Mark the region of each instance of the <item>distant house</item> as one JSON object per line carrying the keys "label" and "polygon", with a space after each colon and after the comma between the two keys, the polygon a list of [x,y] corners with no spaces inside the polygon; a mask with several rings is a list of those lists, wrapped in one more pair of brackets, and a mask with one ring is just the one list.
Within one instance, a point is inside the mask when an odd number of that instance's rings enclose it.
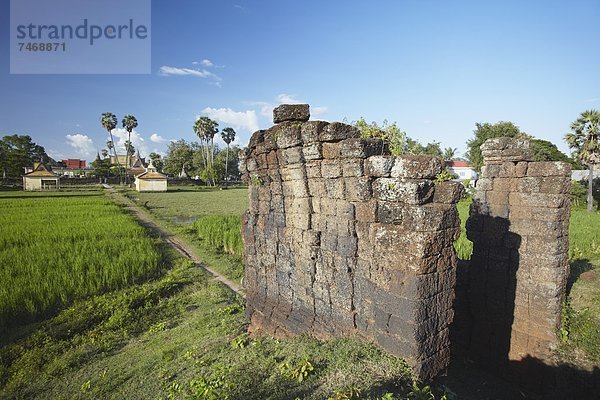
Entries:
{"label": "distant house", "polygon": [[135,183],[137,192],[167,192],[167,176],[162,174],[157,171],[150,160],[150,163],[146,169],[146,172],[136,176]]}
{"label": "distant house", "polygon": [[[572,170],[572,172],[571,179],[574,180],[579,181],[584,180],[588,180],[589,172],[589,170]],[[594,168],[593,175],[593,179],[600,178],[600,169],[596,169],[596,168],[600,168],[600,166]]]}
{"label": "distant house", "polygon": [[118,163],[122,167],[129,169],[135,173],[137,168],[142,170],[137,173],[143,172],[145,168],[145,159],[141,157],[138,150],[137,154],[132,156],[127,160],[127,155],[123,155],[119,154],[116,158],[114,155],[110,155],[110,161],[112,166],[117,166]]}
{"label": "distant house", "polygon": [[25,173],[23,176],[23,187],[25,191],[48,190],[56,190],[60,189],[60,177],[56,174],[47,168],[45,164],[41,163],[34,163],[33,168],[26,168]]}
{"label": "distant house", "polygon": [[67,159],[59,162],[53,167],[53,172],[60,176],[72,177],[84,177],[89,174],[90,170],[86,168],[86,160],[76,159]]}
{"label": "distant house", "polygon": [[466,161],[458,160],[454,160],[450,161],[447,161],[446,164],[447,167],[450,172],[456,174],[458,177],[458,181],[465,182],[463,181],[469,180],[474,181],[478,179],[478,173],[472,168],[471,164]]}

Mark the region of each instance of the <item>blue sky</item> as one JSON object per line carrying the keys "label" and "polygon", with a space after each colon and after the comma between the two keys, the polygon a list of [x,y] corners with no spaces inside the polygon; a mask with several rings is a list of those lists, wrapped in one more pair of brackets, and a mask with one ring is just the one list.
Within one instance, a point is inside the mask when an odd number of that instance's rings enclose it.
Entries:
{"label": "blue sky", "polygon": [[[0,12],[0,135],[29,134],[55,158],[94,158],[96,151],[104,147],[108,136],[99,123],[100,113],[110,111],[120,117],[133,113],[140,122],[133,140],[144,156],[151,151],[165,152],[168,140],[180,139],[194,140],[192,125],[198,115],[208,115],[220,121],[220,127],[233,126],[238,132],[237,144],[245,145],[254,129],[271,126],[270,109],[281,102],[298,101],[311,103],[314,119],[355,121],[362,116],[369,121],[394,120],[410,136],[424,143],[434,140],[463,152],[477,122],[512,121],[527,133],[556,143],[563,151],[568,151],[562,138],[582,110],[600,107],[600,56],[598,34],[600,1],[578,1],[344,1],[152,0],[152,73],[147,75],[9,75],[9,2],[4,0]],[[128,60],[106,60],[119,63]]]}

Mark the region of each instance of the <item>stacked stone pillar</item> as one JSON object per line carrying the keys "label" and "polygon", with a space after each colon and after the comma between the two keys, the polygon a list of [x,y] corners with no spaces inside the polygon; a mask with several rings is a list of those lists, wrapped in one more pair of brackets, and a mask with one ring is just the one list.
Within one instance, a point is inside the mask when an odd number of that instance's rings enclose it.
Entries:
{"label": "stacked stone pillar", "polygon": [[387,350],[406,359],[420,379],[428,379],[442,372],[448,365],[450,354],[448,328],[452,320],[457,257],[452,244],[461,233],[456,204],[462,193],[462,185],[453,182],[435,183],[435,179],[444,168],[441,160],[425,156],[392,157],[381,140],[361,138],[357,129],[347,124],[309,121],[309,105],[283,105],[274,110],[274,127],[254,133],[243,156],[242,172],[249,185],[249,208],[242,222],[246,270],[247,313],[253,329],[281,337],[307,332],[321,338],[352,335],[375,341]]}
{"label": "stacked stone pillar", "polygon": [[547,359],[556,343],[569,268],[568,257],[568,234],[570,210],[570,165],[560,162],[535,162],[527,141],[505,138],[489,139],[481,148],[484,160],[481,177],[478,181],[467,227],[468,238],[475,244],[470,266],[469,285],[469,302],[472,319],[470,353],[473,358],[494,369],[503,369],[509,360],[519,361],[526,358]]}

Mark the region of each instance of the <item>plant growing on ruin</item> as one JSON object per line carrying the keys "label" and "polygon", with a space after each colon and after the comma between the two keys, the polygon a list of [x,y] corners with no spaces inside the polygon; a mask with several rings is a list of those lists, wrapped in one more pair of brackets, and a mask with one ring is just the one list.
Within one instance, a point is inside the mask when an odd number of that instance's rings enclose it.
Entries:
{"label": "plant growing on ruin", "polygon": [[437,175],[434,181],[434,184],[438,184],[444,182],[453,180],[458,178],[458,176],[450,171],[447,167],[446,169]]}
{"label": "plant growing on ruin", "polygon": [[380,126],[375,122],[367,123],[365,119],[361,117],[359,120],[354,123],[354,126],[359,129],[362,138],[368,138],[382,139],[382,147],[381,151],[383,152],[385,148],[385,144],[387,144],[390,152],[395,156],[403,155],[407,136],[405,132],[400,130],[395,122],[390,124],[387,120],[384,120],[382,126]]}
{"label": "plant growing on ruin", "polygon": [[264,182],[261,177],[257,175],[253,175],[251,179],[251,181],[252,185],[257,186],[261,186],[265,183]]}

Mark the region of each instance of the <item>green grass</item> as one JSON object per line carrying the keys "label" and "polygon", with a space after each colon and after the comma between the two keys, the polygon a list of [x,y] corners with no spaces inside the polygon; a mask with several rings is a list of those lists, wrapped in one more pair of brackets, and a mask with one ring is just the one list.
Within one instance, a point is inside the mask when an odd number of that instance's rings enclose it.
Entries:
{"label": "green grass", "polygon": [[244,274],[244,268],[242,263],[241,216],[248,206],[247,188],[232,188],[225,190],[221,190],[213,188],[174,188],[166,193],[141,193],[130,191],[125,193],[128,197],[157,217],[156,222],[164,228],[173,232],[186,239],[200,257],[214,269],[218,272],[237,282],[241,280]]}
{"label": "green grass", "polygon": [[469,207],[472,201],[470,197],[465,199],[460,200],[457,207],[461,221],[461,235],[458,240],[453,244],[457,252],[458,258],[462,260],[470,260],[473,249],[473,243],[467,239],[466,234],[466,230],[465,225],[467,220],[469,216]]}
{"label": "green grass", "polygon": [[591,363],[596,366],[600,364],[600,212],[589,213],[583,208],[572,208],[570,228],[570,248],[569,252],[572,277],[576,278],[582,273],[589,271],[597,277],[593,279],[577,279],[574,283],[569,296],[569,303],[571,310],[569,319],[564,327],[568,333],[568,338],[562,351],[562,356],[569,360],[576,358],[583,359],[584,363]]}
{"label": "green grass", "polygon": [[243,255],[243,246],[241,236],[241,217],[237,215],[211,215],[213,216],[204,217],[194,222],[193,227],[196,231],[198,236],[206,245],[237,257],[241,260]]}
{"label": "green grass", "polygon": [[136,223],[131,216],[126,215],[99,192],[65,193],[59,192],[47,193],[1,192],[0,197],[0,239],[0,333],[8,327],[24,323],[49,314],[77,299],[126,286],[160,274],[162,270],[162,260],[154,242],[143,228]]}
{"label": "green grass", "polygon": [[206,216],[217,215],[241,215],[248,207],[248,201],[247,188],[234,188],[223,190],[212,188],[206,189],[185,187],[187,188],[170,188],[167,193],[140,193],[131,191],[126,194],[139,204],[145,207],[158,217],[172,223],[189,223]]}
{"label": "green grass", "polygon": [[[0,398],[81,399],[157,399],[161,398],[236,399],[323,399],[351,388],[362,389],[364,396],[378,397],[390,391],[403,394],[411,390],[410,370],[402,360],[387,354],[373,345],[350,339],[339,339],[322,342],[306,336],[280,341],[265,337],[248,337],[245,333],[246,324],[241,301],[219,283],[210,280],[201,270],[182,260],[175,260],[174,268],[161,279],[77,302],[48,321],[23,332],[23,338],[0,349]],[[307,361],[314,367],[299,381],[297,373]]]}

